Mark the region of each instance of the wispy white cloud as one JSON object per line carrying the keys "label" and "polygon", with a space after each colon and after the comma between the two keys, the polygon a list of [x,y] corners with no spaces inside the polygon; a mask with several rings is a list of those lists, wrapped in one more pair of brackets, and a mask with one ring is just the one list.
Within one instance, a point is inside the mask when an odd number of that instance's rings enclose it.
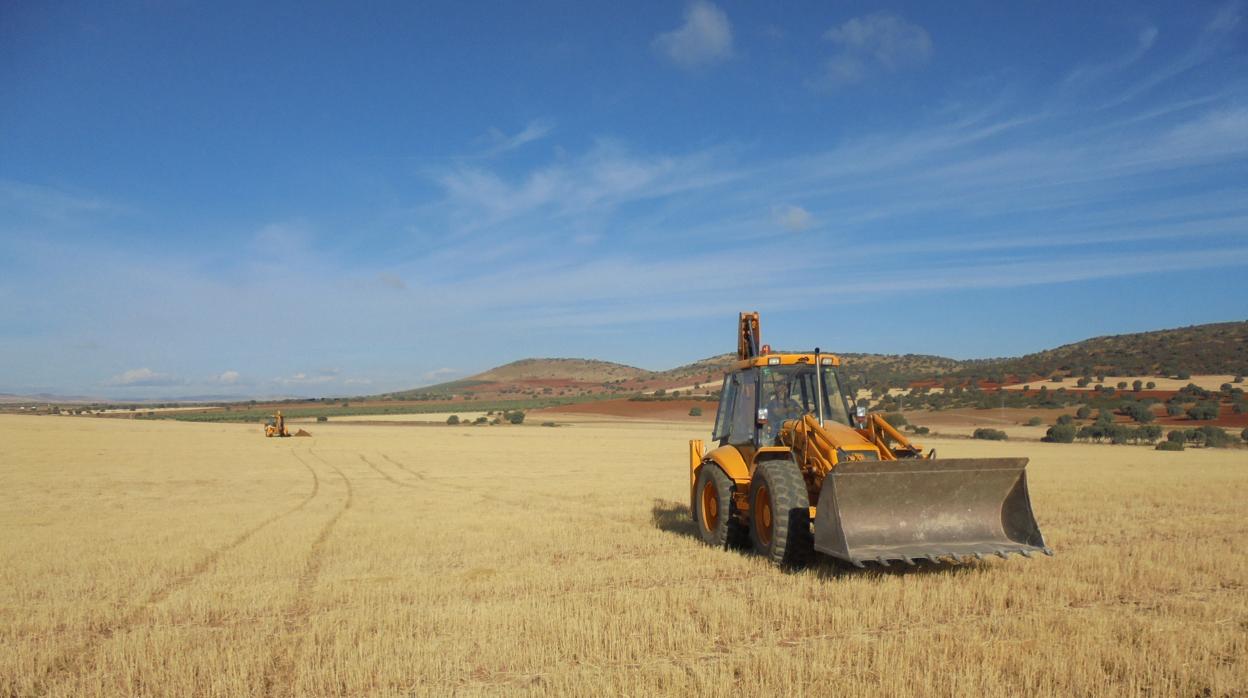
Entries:
{"label": "wispy white cloud", "polygon": [[63,222],[88,216],[110,216],[129,212],[131,208],[94,194],[68,191],[59,188],[5,179],[0,179],[0,211],[19,212],[49,221]]}
{"label": "wispy white cloud", "polygon": [[687,6],[683,24],[675,30],[661,34],[655,38],[652,45],[654,49],[680,67],[688,70],[697,69],[729,59],[733,51],[733,39],[731,25],[726,14],[714,4],[706,0],[695,0]]}
{"label": "wispy white cloud", "polygon": [[145,368],[129,369],[118,375],[111,377],[105,384],[111,387],[155,387],[183,385],[184,381],[170,374],[153,371],[149,368]]}
{"label": "wispy white cloud", "polygon": [[456,368],[442,367],[424,373],[423,378],[427,381],[442,381],[462,374],[464,372]]}
{"label": "wispy white cloud", "polygon": [[384,286],[391,289],[401,291],[407,290],[408,286],[401,276],[388,272],[378,272],[377,277],[378,281]]}
{"label": "wispy white cloud", "polygon": [[282,386],[302,386],[321,385],[334,382],[338,379],[337,375],[330,373],[311,374],[304,372],[297,372],[288,376],[284,376],[273,379],[273,382]]}
{"label": "wispy white cloud", "polygon": [[776,224],[790,231],[795,232],[803,231],[810,227],[813,222],[813,216],[804,207],[786,204],[772,208],[773,219]]}
{"label": "wispy white cloud", "polygon": [[223,385],[237,385],[242,377],[238,371],[231,370],[227,370],[215,377],[214,382]]}
{"label": "wispy white cloud", "polygon": [[444,189],[451,214],[470,227],[490,224],[541,210],[547,215],[566,216],[629,202],[663,197],[724,182],[740,174],[718,163],[720,149],[712,149],[681,155],[646,155],[634,153],[612,141],[600,140],[582,156],[540,166],[516,178],[508,178],[489,168],[461,166],[433,175],[436,182]]}
{"label": "wispy white cloud", "polygon": [[1116,58],[1103,63],[1082,65],[1072,70],[1061,83],[1061,90],[1077,90],[1094,85],[1110,77],[1117,75],[1135,64],[1149,52],[1156,42],[1159,32],[1156,27],[1151,25],[1138,30],[1134,47],[1126,53]]}
{"label": "wispy white cloud", "polygon": [[531,121],[519,132],[509,135],[496,128],[491,128],[486,134],[484,139],[488,144],[483,156],[495,156],[518,149],[530,143],[544,139],[550,135],[554,128],[554,124],[548,119],[536,119]]}
{"label": "wispy white cloud", "polygon": [[895,72],[916,67],[926,63],[932,54],[932,41],[927,31],[921,26],[892,13],[878,12],[849,20],[839,26],[829,29],[823,36],[837,48],[835,54],[826,61],[823,74],[812,83],[818,87],[836,87],[861,82],[877,71]]}
{"label": "wispy white cloud", "polygon": [[1138,79],[1125,89],[1111,95],[1100,106],[1101,110],[1120,106],[1151,93],[1159,87],[1207,63],[1235,42],[1244,22],[1243,5],[1239,2],[1228,2],[1220,7],[1205,24],[1199,37],[1185,52],[1143,77]]}

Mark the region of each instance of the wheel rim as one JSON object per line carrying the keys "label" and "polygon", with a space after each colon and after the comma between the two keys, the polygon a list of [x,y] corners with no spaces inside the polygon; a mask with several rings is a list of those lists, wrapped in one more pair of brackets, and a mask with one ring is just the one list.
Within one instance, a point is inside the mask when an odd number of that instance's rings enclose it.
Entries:
{"label": "wheel rim", "polygon": [[708,480],[702,489],[701,496],[701,519],[705,530],[709,531],[713,531],[717,528],[719,517],[719,509],[718,494],[714,482]]}
{"label": "wheel rim", "polygon": [[754,514],[753,518],[755,531],[760,543],[765,546],[770,546],[772,538],[772,530],[773,522],[769,491],[765,484],[758,488],[753,505]]}

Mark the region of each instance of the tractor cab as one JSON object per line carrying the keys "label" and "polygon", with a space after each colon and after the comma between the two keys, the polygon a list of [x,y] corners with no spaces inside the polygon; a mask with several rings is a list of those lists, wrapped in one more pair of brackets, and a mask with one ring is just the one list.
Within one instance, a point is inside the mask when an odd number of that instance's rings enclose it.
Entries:
{"label": "tractor cab", "polygon": [[[783,422],[800,419],[808,414],[827,421],[851,426],[852,403],[842,388],[836,357],[816,354],[772,354],[752,359],[725,377],[712,439],[719,441],[720,445],[731,445],[760,447],[778,445],[777,439]],[[815,365],[817,356],[820,364],[818,376]]]}

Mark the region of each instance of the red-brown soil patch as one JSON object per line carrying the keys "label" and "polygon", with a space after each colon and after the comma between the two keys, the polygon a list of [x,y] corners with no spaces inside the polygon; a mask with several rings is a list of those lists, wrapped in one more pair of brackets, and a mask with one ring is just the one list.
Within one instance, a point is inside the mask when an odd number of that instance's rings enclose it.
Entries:
{"label": "red-brown soil patch", "polygon": [[[713,421],[717,407],[716,403],[708,401],[676,399],[672,400],[637,401],[625,399],[603,400],[539,409],[530,411],[530,418],[547,413],[597,415],[650,420]],[[694,407],[702,408],[702,417],[691,417],[688,412]]]}

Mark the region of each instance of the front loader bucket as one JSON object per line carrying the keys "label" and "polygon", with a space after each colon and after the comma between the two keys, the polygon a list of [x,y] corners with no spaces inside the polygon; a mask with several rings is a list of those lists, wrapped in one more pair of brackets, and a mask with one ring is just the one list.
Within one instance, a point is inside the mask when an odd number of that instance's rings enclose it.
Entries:
{"label": "front loader bucket", "polygon": [[1045,545],[1031,509],[1025,477],[1026,458],[973,459],[917,459],[886,461],[849,461],[840,463],[825,477],[818,503],[814,539],[816,550],[860,566],[867,561],[886,565],[891,561],[936,560],[947,557],[959,562],[964,557],[981,558],[992,553],[1006,558],[1010,552],[1029,556],[1034,552],[1052,553]]}

